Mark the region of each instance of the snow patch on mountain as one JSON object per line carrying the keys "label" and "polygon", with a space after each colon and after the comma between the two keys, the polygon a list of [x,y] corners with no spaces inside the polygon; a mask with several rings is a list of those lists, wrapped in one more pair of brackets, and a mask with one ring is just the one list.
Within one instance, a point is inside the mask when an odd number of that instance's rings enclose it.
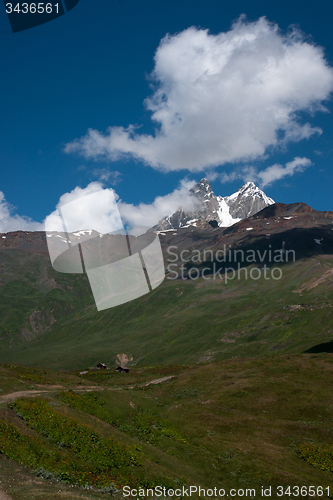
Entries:
{"label": "snow patch on mountain", "polygon": [[217,213],[219,220],[218,219],[219,226],[226,227],[228,227],[241,220],[243,219],[239,218],[233,218],[230,212],[230,208],[228,204],[226,199],[218,195],[217,199],[219,206]]}

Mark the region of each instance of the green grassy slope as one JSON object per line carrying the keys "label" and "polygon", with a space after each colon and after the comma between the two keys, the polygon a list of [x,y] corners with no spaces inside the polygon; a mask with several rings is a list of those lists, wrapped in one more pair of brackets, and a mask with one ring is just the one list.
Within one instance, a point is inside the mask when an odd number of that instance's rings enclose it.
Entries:
{"label": "green grassy slope", "polygon": [[36,254],[15,250],[1,250],[0,255],[0,268],[1,272],[0,287],[0,351],[10,348],[14,345],[22,344],[46,331],[56,320],[63,319],[77,311],[84,310],[88,305],[92,306],[94,302],[86,276],[56,273],[50,265],[49,257],[41,254]]}
{"label": "green grassy slope", "polygon": [[[163,284],[151,293],[136,300],[109,310],[97,312],[92,304],[92,298],[84,277],[57,274],[56,278],[60,287],[40,295],[41,305],[50,310],[50,304],[55,304],[51,314],[59,312],[59,318],[47,328],[46,332],[27,342],[16,343],[4,342],[0,353],[0,362],[17,362],[31,366],[36,365],[58,369],[83,369],[100,361],[115,367],[115,355],[122,352],[133,355],[133,363],[143,364],[176,363],[189,363],[211,359],[219,360],[233,357],[273,355],[284,353],[301,353],[317,344],[331,341],[333,337],[333,284],[331,275],[324,275],[331,269],[333,260],[331,255],[317,255],[313,257],[282,265],[283,275],[282,280],[243,280],[245,269],[241,273],[242,279],[230,281],[226,284],[223,280],[165,280]],[[20,311],[31,299],[30,293],[23,280],[20,284],[21,290]],[[18,323],[21,316],[9,308],[11,321]],[[5,299],[9,307],[10,296],[6,295]],[[289,306],[302,305],[298,310]],[[322,277],[322,281],[312,281]],[[14,286],[12,281],[7,286]]]}
{"label": "green grassy slope", "polygon": [[[53,389],[41,398],[46,402],[48,410],[89,429],[102,439],[113,438],[125,448],[129,446],[141,464],[131,468],[128,483],[137,488],[144,476],[148,484],[158,477],[176,484],[195,485],[205,488],[243,489],[250,488],[256,490],[255,498],[260,498],[261,487],[273,486],[272,498],[277,499],[276,486],[332,486],[333,473],[332,448],[332,424],[333,354],[303,354],[272,357],[232,359],[206,364],[188,366],[132,368],[130,376],[110,372],[98,372],[102,383],[98,391],[91,393],[75,389],[79,377],[74,374],[58,374],[35,368],[34,375],[43,378],[46,383],[63,385],[65,390]],[[68,483],[58,483],[54,474],[47,481],[47,471],[41,472],[38,478],[27,469],[18,469],[14,462],[0,459],[2,483],[15,500],[66,498],[100,498],[100,493],[73,487],[70,494]],[[21,433],[41,442],[41,449],[69,455],[74,454],[67,471],[72,471],[76,456],[69,441],[59,445],[58,440],[65,440],[57,429],[55,437],[50,436],[55,428],[43,413],[36,422],[27,419],[27,410],[34,401],[30,399],[20,401],[9,409],[3,402],[0,406],[0,423],[11,421]],[[21,375],[32,373],[29,368],[2,366],[0,384],[7,378],[20,385]],[[156,385],[142,386],[142,381],[164,374],[174,375],[172,379]],[[127,484],[123,474],[126,468],[113,470],[114,483],[121,487]],[[92,384],[97,373],[91,372],[80,377],[82,384]],[[23,454],[21,438],[14,450],[22,449],[21,461],[33,460],[33,453]],[[304,449],[311,450],[312,459],[305,460]],[[86,458],[93,466],[97,457],[88,454]],[[0,447],[3,453],[7,453],[1,440]],[[7,386],[3,393],[9,392],[11,387]],[[70,385],[75,391],[68,392]]]}

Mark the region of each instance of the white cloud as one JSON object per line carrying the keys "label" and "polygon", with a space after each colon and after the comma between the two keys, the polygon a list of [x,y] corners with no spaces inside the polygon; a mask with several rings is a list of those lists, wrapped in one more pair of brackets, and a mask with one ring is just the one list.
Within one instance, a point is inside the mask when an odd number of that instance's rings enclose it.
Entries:
{"label": "white cloud", "polygon": [[5,233],[13,231],[17,231],[21,230],[26,231],[42,231],[44,228],[44,224],[33,221],[31,218],[24,216],[20,216],[14,213],[14,211],[16,208],[6,201],[4,193],[0,191],[0,232]]}
{"label": "white cloud", "polygon": [[153,95],[145,100],[145,106],[152,114],[152,120],[157,126],[155,135],[140,134],[135,126],[124,127],[112,125],[105,134],[90,128],[86,135],[68,144],[64,150],[68,153],[77,152],[88,158],[106,158],[114,160],[129,156],[160,170],[169,171],[185,169],[194,172],[231,162],[252,160],[263,157],[269,147],[309,138],[314,134],[321,133],[321,129],[301,121],[299,111],[325,111],[321,103],[328,98],[333,88],[333,70],[327,65],[321,48],[305,40],[296,29],[284,35],[275,24],[271,23],[264,17],[250,24],[243,15],[228,32],[212,35],[209,31],[192,27],[175,35],[167,35],[160,43],[155,55],[155,65],[152,77],[156,85]]}
{"label": "white cloud", "polygon": [[[94,229],[102,233],[112,232],[121,229],[123,223],[131,227],[143,227],[150,228],[159,222],[163,217],[171,214],[181,206],[187,211],[195,210],[199,202],[189,193],[189,189],[195,185],[194,181],[183,180],[173,192],[164,196],[157,196],[151,204],[141,203],[137,206],[121,201],[113,189],[104,188],[101,182],[92,182],[85,188],[77,187],[70,192],[62,195],[57,205],[57,209],[45,219],[45,226],[47,231],[64,232],[63,220],[68,232],[72,232],[87,229]],[[60,217],[58,209],[60,209],[63,219]]]}
{"label": "white cloud", "polygon": [[287,162],[284,167],[280,164],[275,164],[259,171],[253,166],[248,166],[235,170],[229,174],[225,172],[219,174],[219,180],[223,183],[231,182],[240,179],[244,181],[252,181],[258,183],[262,189],[263,188],[287,176],[292,176],[296,173],[302,172],[312,164],[311,160],[307,158],[295,157],[293,161]]}
{"label": "white cloud", "polygon": [[137,206],[119,201],[118,203],[118,207],[123,220],[131,226],[148,227],[152,227],[158,223],[162,218],[173,213],[181,207],[186,211],[189,212],[193,211],[198,208],[198,201],[189,193],[189,189],[194,186],[195,182],[193,181],[182,180],[179,187],[177,188],[171,193],[164,196],[157,196],[151,204],[141,203]]}
{"label": "white cloud", "polygon": [[122,229],[122,225],[116,202],[118,197],[113,189],[104,189],[100,182],[92,182],[85,188],[77,187],[70,192],[62,195],[57,205],[56,210],[45,219],[45,227],[46,231],[51,231],[70,232],[87,229],[93,229],[102,233],[106,233]]}
{"label": "white cloud", "polygon": [[307,158],[303,158],[297,157],[292,161],[287,163],[284,167],[280,164],[276,164],[266,168],[265,170],[258,172],[258,178],[260,182],[261,188],[269,185],[275,181],[283,178],[287,176],[293,176],[297,172],[302,172],[313,163]]}
{"label": "white cloud", "polygon": [[59,200],[57,204],[57,208],[61,207],[67,204],[80,198],[83,198],[93,193],[99,192],[99,191],[103,190],[103,183],[96,181],[90,183],[86,188],[82,188],[77,186],[71,191],[62,195]]}

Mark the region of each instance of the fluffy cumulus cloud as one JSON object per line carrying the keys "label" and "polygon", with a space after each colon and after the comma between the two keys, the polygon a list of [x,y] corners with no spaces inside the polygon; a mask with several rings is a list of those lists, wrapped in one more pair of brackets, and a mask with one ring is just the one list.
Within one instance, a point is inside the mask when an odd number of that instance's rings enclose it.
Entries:
{"label": "fluffy cumulus cloud", "polygon": [[6,199],[4,193],[0,190],[0,233],[6,233],[12,231],[22,230],[31,231],[42,231],[44,228],[44,224],[33,221],[31,218],[24,216],[20,216],[14,213],[15,209]]}
{"label": "fluffy cumulus cloud", "polygon": [[155,83],[154,94],[145,100],[145,106],[152,113],[151,117],[156,126],[155,135],[142,134],[133,124],[128,127],[112,126],[104,133],[90,129],[85,136],[66,145],[65,152],[77,152],[88,158],[106,158],[116,160],[129,156],[160,170],[169,171],[185,169],[194,172],[232,162],[247,161],[262,157],[269,148],[309,138],[314,134],[321,134],[321,129],[314,127],[304,119],[304,111],[310,112],[309,116],[318,110],[325,111],[323,103],[333,89],[333,70],[326,63],[322,49],[307,40],[295,29],[286,34],[282,33],[276,24],[270,23],[264,16],[255,22],[247,22],[243,15],[229,31],[215,35],[206,30],[192,27],[175,35],[167,35],[161,42],[155,54],[155,66],[151,76]]}
{"label": "fluffy cumulus cloud", "polygon": [[206,176],[212,181],[218,179],[223,183],[232,182],[238,179],[245,181],[252,181],[259,184],[261,188],[271,185],[274,182],[283,178],[292,176],[297,173],[303,172],[307,168],[312,165],[311,159],[305,158],[295,157],[293,161],[287,162],[284,167],[280,164],[275,164],[270,166],[263,170],[259,171],[253,166],[248,166],[236,169],[230,173],[224,172],[220,174],[212,172]]}
{"label": "fluffy cumulus cloud", "polygon": [[45,231],[72,232],[87,229],[92,229],[102,233],[106,233],[121,230],[123,227],[117,207],[116,201],[118,197],[112,189],[104,189],[100,182],[92,182],[85,188],[77,187],[70,192],[62,195],[57,205],[56,210],[45,219]]}

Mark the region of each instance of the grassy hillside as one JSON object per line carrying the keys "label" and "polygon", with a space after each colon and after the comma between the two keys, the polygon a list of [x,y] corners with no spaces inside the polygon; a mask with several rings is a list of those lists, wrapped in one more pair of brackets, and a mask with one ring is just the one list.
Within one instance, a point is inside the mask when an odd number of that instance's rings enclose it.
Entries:
{"label": "grassy hillside", "polygon": [[[19,398],[9,404],[2,396],[0,406],[0,459],[2,487],[16,500],[68,498],[77,499],[106,498],[112,489],[120,497],[123,485],[133,486],[163,484],[175,487],[195,485],[205,488],[224,488],[228,496],[229,489],[256,489],[253,498],[260,498],[261,487],[272,487],[272,498],[277,498],[277,486],[332,486],[333,472],[332,424],[333,354],[326,353],[235,359],[198,365],[178,366],[133,367],[129,376],[108,371],[90,372],[84,375],[50,372],[45,370],[5,365],[0,368],[0,384],[3,396],[15,390],[46,390],[35,398]],[[111,442],[114,450],[123,450],[115,455],[116,468],[99,459]],[[171,377],[158,384],[143,385],[159,377]],[[114,484],[107,494],[97,490],[110,483]],[[85,483],[95,486],[95,490],[82,488]],[[9,439],[15,433],[15,442]]]}
{"label": "grassy hillside", "polygon": [[23,344],[46,331],[57,321],[73,315],[73,311],[81,311],[88,305],[93,306],[94,302],[86,276],[65,274],[58,273],[53,270],[48,255],[30,253],[18,250],[1,250],[0,255],[0,353],[14,346]]}
{"label": "grassy hillside", "polygon": [[[93,305],[87,282],[83,276],[64,275],[48,270],[49,274],[56,273],[57,287],[45,293],[40,291],[40,311],[50,311],[58,320],[50,323],[45,332],[28,341],[10,342],[10,329],[2,335],[3,341],[0,357],[0,362],[17,362],[31,366],[37,365],[57,369],[83,369],[102,361],[114,367],[117,353],[132,354],[134,364],[187,363],[247,356],[261,356],[303,352],[318,344],[327,343],[333,339],[333,283],[331,269],[333,261],[332,255],[318,255],[282,265],[283,276],[281,280],[265,279],[244,279],[246,269],[242,270],[241,279],[230,280],[226,285],[225,280],[165,280],[163,284],[151,293],[136,300],[109,310],[98,312]],[[20,283],[10,282],[2,289],[3,311],[8,307],[8,322],[12,322],[17,340],[19,320],[26,312],[33,293],[23,279]],[[13,286],[20,301],[13,310],[9,291]]]}

